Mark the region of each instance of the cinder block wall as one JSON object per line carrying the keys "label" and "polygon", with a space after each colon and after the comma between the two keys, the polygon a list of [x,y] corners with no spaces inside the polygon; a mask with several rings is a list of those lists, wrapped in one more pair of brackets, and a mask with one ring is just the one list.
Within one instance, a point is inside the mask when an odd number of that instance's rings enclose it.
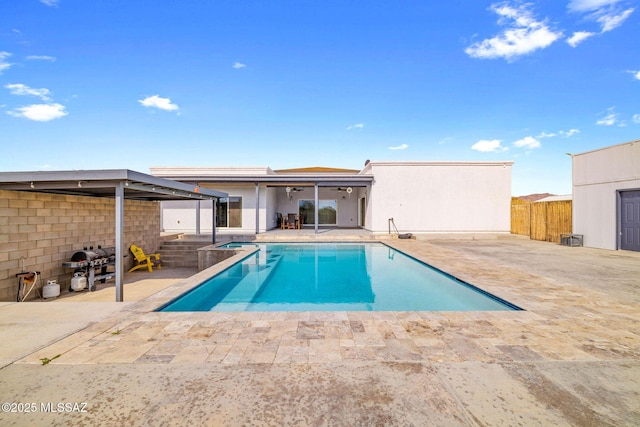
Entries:
{"label": "cinder block wall", "polygon": [[[40,271],[41,286],[48,280],[57,280],[63,290],[69,286],[73,270],[61,267],[62,263],[68,261],[75,252],[89,246],[99,246],[107,247],[115,245],[115,200],[111,198],[98,198],[0,190],[0,301],[16,301],[18,286],[15,274],[21,272],[23,257],[25,271]],[[124,208],[124,234],[125,268],[132,264],[132,256],[127,250],[130,244],[135,243],[143,248],[147,252],[156,252],[161,242],[160,233],[160,216],[159,203],[126,200]]]}

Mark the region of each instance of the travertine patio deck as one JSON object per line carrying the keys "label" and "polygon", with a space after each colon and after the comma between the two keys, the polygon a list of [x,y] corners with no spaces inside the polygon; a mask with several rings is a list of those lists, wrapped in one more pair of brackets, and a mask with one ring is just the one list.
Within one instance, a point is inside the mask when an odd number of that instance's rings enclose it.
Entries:
{"label": "travertine patio deck", "polygon": [[[0,423],[42,425],[75,423],[145,425],[197,424],[210,425],[638,425],[640,413],[640,254],[565,247],[547,243],[516,239],[512,240],[446,240],[438,241],[394,240],[385,242],[526,309],[510,312],[157,313],[151,310],[235,261],[231,259],[136,302],[125,303],[78,331],[19,359],[0,371],[0,388],[4,401],[88,402],[87,413],[55,414],[48,413],[0,414]],[[56,303],[23,303],[25,311],[35,305],[55,307]],[[43,367],[40,359],[59,356]]]}

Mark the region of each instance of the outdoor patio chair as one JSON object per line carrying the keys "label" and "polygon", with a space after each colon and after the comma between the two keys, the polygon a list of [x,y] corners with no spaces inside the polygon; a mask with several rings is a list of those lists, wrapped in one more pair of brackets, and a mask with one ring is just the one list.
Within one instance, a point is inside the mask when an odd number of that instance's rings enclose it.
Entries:
{"label": "outdoor patio chair", "polygon": [[295,229],[297,224],[296,223],[297,221],[296,214],[290,213],[288,214],[287,223],[288,229]]}
{"label": "outdoor patio chair", "polygon": [[153,272],[153,266],[155,266],[159,269],[161,269],[162,262],[161,262],[159,253],[145,254],[143,250],[139,247],[133,244],[129,248],[135,259],[136,263],[132,268],[127,271],[131,272],[143,268],[147,268],[149,272]]}

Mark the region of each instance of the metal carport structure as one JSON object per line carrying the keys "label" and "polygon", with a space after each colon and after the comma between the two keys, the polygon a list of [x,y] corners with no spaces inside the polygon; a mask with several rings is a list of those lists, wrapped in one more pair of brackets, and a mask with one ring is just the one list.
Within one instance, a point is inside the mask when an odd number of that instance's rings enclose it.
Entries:
{"label": "metal carport structure", "polygon": [[215,244],[215,207],[218,199],[228,197],[228,194],[195,186],[126,169],[110,169],[105,170],[43,171],[19,172],[0,172],[0,189],[14,191],[25,191],[80,196],[111,198],[115,198],[115,239],[116,259],[115,272],[116,302],[123,302],[123,294],[124,270],[122,261],[124,257],[123,242],[124,218],[124,199],[145,201],[180,200],[213,200],[213,240]]}

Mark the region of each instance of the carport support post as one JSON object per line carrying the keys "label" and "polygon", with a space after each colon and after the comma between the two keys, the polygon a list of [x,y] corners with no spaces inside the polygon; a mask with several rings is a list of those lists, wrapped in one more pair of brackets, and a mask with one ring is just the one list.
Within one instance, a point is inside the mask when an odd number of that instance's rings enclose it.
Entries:
{"label": "carport support post", "polygon": [[201,232],[201,205],[200,200],[196,200],[196,235],[200,236]]}
{"label": "carport support post", "polygon": [[319,211],[319,192],[318,183],[314,183],[314,222],[315,222],[314,226],[314,230],[316,234],[318,233],[318,229],[319,217],[318,219]]}
{"label": "carport support post", "polygon": [[116,302],[123,302],[123,286],[124,276],[123,261],[124,256],[123,251],[123,240],[124,218],[124,185],[121,181],[115,188],[115,249],[116,253],[115,278]]}
{"label": "carport support post", "polygon": [[217,198],[212,199],[212,244],[216,244],[216,216]]}

